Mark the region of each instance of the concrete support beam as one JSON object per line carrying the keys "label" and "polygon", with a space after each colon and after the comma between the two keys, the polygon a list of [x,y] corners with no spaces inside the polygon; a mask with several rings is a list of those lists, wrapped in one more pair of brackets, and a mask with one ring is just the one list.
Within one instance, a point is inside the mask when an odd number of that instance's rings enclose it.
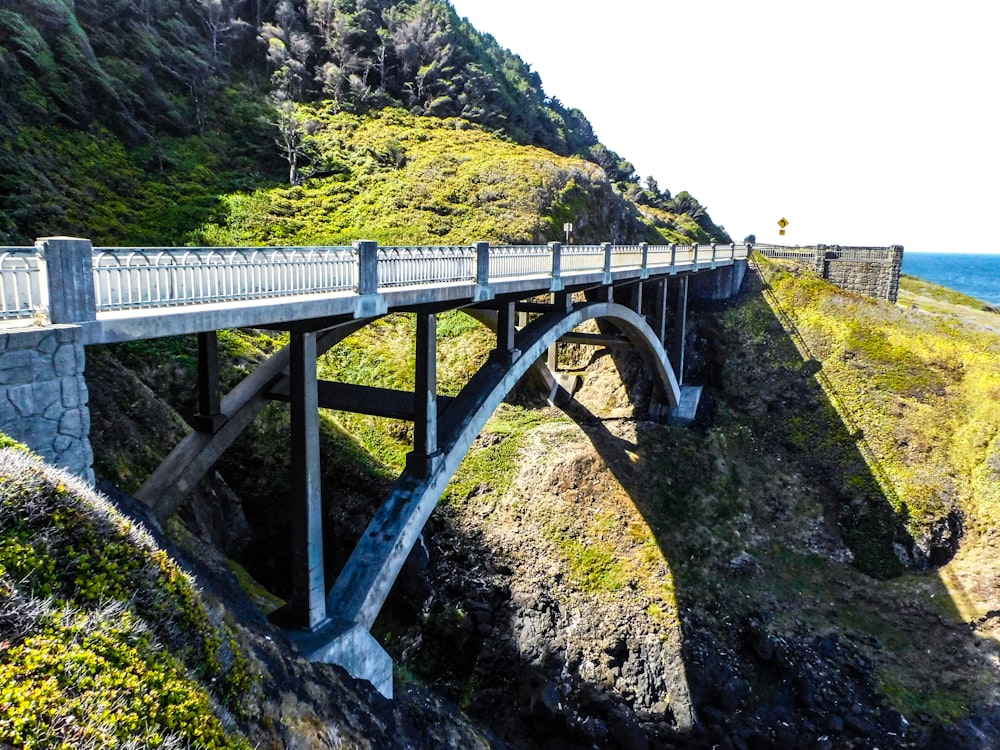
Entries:
{"label": "concrete support beam", "polygon": [[[318,401],[320,408],[337,410],[406,421],[414,421],[416,413],[414,393],[364,385],[327,381],[318,381]],[[279,401],[290,401],[289,383],[284,379],[267,393],[268,398]],[[453,398],[437,395],[439,411],[445,409]]]}
{"label": "concrete support beam", "polygon": [[686,333],[686,322],[688,287],[688,276],[679,276],[678,281],[674,338],[671,349],[671,362],[679,385],[683,384],[684,356]]}
{"label": "concrete support beam", "polygon": [[197,431],[213,434],[219,430],[226,419],[221,410],[221,400],[219,389],[218,342],[217,331],[198,333],[198,377],[199,411],[192,417],[192,425]]}
{"label": "concrete support beam", "polygon": [[407,467],[410,471],[425,474],[431,471],[434,464],[440,460],[441,454],[438,447],[438,418],[436,352],[436,315],[432,313],[417,313],[416,318],[416,343],[414,425],[414,449],[407,457]]}
{"label": "concrete support beam", "polygon": [[661,278],[655,281],[655,295],[653,329],[657,336],[658,341],[662,344],[666,344],[667,294],[667,279]]}
{"label": "concrete support beam", "polygon": [[319,438],[319,419],[316,370],[317,344],[315,333],[292,333],[290,342],[291,446],[292,525],[293,529],[292,550],[293,570],[292,595],[283,618],[308,631],[319,630],[327,621],[322,529],[322,509]]}
{"label": "concrete support beam", "polygon": [[516,328],[515,324],[516,318],[515,304],[512,300],[507,302],[501,302],[498,306],[496,322],[496,332],[497,342],[494,357],[509,364],[520,354],[516,346]]}

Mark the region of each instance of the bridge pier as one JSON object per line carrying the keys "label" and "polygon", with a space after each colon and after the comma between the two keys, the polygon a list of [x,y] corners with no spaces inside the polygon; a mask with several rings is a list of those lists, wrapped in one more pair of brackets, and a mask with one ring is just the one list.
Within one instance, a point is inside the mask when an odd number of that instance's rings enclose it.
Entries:
{"label": "bridge pier", "polygon": [[221,411],[221,399],[219,390],[218,337],[216,331],[198,333],[198,377],[199,411],[192,418],[191,423],[195,430],[214,435],[220,429],[226,418]]}
{"label": "bridge pier", "polygon": [[688,290],[688,276],[679,276],[678,281],[674,337],[670,350],[671,362],[679,384],[683,384],[684,360],[686,337],[686,325]]}
{"label": "bridge pier", "polygon": [[292,332],[290,343],[289,379],[291,412],[292,589],[292,595],[280,619],[308,631],[315,631],[326,625],[327,619],[323,548],[317,365],[317,337],[315,332]]}
{"label": "bridge pier", "polygon": [[432,471],[435,463],[440,461],[441,453],[438,447],[438,420],[436,322],[436,313],[416,313],[416,322],[414,431],[414,446],[412,452],[407,455],[406,463],[407,469],[424,476]]}

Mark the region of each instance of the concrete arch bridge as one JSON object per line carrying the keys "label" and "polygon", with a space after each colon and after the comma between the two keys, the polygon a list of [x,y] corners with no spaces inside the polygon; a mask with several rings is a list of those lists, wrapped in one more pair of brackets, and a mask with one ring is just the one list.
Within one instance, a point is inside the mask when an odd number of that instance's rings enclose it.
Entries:
{"label": "concrete arch bridge", "polygon": [[[555,372],[556,348],[564,342],[633,347],[643,358],[655,387],[654,417],[683,425],[693,419],[701,389],[683,384],[684,332],[688,295],[719,299],[731,297],[742,283],[751,246],[597,245],[386,247],[363,241],[346,248],[93,248],[88,240],[46,237],[31,248],[8,248],[0,256],[0,318],[10,342],[28,321],[56,328],[79,352],[74,361],[83,362],[85,345],[197,333],[199,345],[199,412],[189,433],[145,482],[137,495],[161,520],[171,516],[187,494],[271,399],[290,402],[293,506],[293,593],[281,616],[298,648],[312,660],[338,663],[391,697],[393,664],[369,632],[401,568],[450,479],[487,420],[522,377],[532,374],[546,384],[551,401],[568,395]],[[414,444],[406,465],[332,586],[325,581],[320,503],[319,408],[325,407],[413,421]],[[317,380],[317,357],[357,330],[391,312],[410,312],[416,317],[415,387],[412,392]],[[455,398],[437,394],[436,315],[452,308],[466,311],[496,331],[496,344],[489,358]],[[225,395],[219,393],[216,331],[241,326],[289,331],[290,342]],[[581,323],[599,320],[603,334],[576,333]],[[82,467],[62,462],[92,479],[87,444]],[[0,374],[10,347],[0,354]],[[33,432],[26,441],[46,442]],[[0,424],[16,438],[18,429]]]}

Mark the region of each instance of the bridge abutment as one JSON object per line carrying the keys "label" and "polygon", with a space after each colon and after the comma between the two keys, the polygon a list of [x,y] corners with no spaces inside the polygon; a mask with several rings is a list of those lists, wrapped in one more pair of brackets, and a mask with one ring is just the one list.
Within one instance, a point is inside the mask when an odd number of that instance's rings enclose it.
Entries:
{"label": "bridge abutment", "polygon": [[94,485],[93,454],[89,434],[90,429],[89,394],[84,375],[85,359],[82,328],[70,324],[5,330],[0,335],[0,431],[31,448],[47,461],[80,477],[90,484]]}

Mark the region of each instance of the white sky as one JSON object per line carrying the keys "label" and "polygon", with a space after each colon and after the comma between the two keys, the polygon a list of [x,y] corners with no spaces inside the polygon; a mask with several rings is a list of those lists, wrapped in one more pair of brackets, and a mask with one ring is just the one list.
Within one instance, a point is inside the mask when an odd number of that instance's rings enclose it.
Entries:
{"label": "white sky", "polygon": [[[992,234],[1000,199],[1000,4],[993,0],[616,0],[451,0],[458,13],[518,55],[540,75],[547,94],[585,112],[600,140],[672,193],[689,190],[736,241],[753,232],[760,242],[902,245],[909,251],[1000,252],[1000,239]],[[786,236],[779,239],[777,221],[784,216],[789,222]]]}

